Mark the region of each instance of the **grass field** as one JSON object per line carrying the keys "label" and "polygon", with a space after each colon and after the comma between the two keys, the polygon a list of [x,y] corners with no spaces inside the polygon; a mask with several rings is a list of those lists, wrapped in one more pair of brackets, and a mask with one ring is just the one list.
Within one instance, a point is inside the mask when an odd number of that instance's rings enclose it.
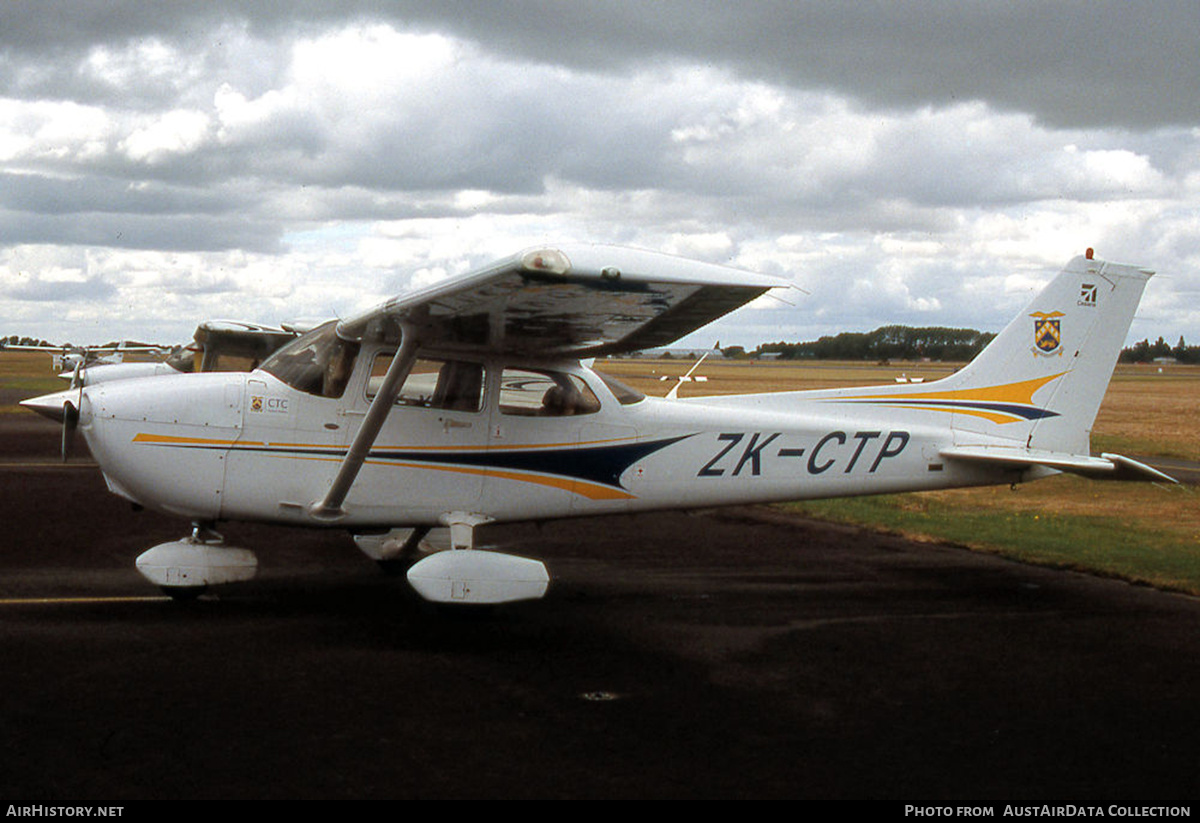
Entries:
{"label": "grass field", "polygon": [[[942,540],[1031,562],[1087,571],[1200,595],[1200,501],[1198,487],[1088,481],[1068,475],[1011,488],[1000,487],[788,504],[787,508],[804,516],[885,529],[921,539]],[[1200,460],[1200,437],[1192,423],[1200,393],[1200,367],[1119,366],[1094,426],[1093,450]],[[892,383],[899,376],[932,380],[951,374],[957,365],[900,363],[884,366],[849,363],[758,363],[747,361],[706,361],[696,373],[708,380],[683,384],[681,396],[807,389]],[[64,388],[65,383],[50,370],[50,358],[46,354],[0,352],[0,414],[30,414],[15,404],[15,399]],[[599,368],[651,395],[663,395],[692,364],[686,361],[616,360],[599,363]]]}
{"label": "grass field", "polygon": [[[51,366],[51,359],[48,354],[37,352],[14,352],[2,351],[0,355],[0,391],[7,390],[4,394],[6,400],[10,397],[25,397],[57,391],[67,387],[67,383],[56,375]],[[0,402],[0,414],[17,413],[25,414],[29,412],[17,405],[13,402]]]}

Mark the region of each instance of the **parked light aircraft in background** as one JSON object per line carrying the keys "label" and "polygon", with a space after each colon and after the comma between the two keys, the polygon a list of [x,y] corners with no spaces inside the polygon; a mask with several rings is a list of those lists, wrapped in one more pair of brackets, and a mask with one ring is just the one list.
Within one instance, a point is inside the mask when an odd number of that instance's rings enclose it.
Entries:
{"label": "parked light aircraft in background", "polygon": [[252,373],[207,373],[102,383],[25,401],[25,405],[78,424],[112,491],[136,504],[194,521],[192,535],[145,551],[136,564],[145,577],[179,597],[255,574],[253,553],[225,545],[214,526],[228,519],[340,528],[359,536],[361,546],[380,561],[407,562],[430,529],[448,529],[450,547],[411,564],[407,578],[424,598],[447,603],[493,603],[541,597],[550,579],[543,563],[476,547],[476,531],[482,524],[1019,482],[1065,471],[1103,478],[1171,479],[1124,456],[1090,454],[1089,432],[1150,272],[1079,256],[971,364],[948,378],[924,384],[678,399],[648,398],[586,366],[583,359],[668,344],[786,282],[778,279],[653,253],[604,246],[572,245],[526,251],[462,277],[396,298],[358,316],[324,324],[283,347]]}
{"label": "parked light aircraft in background", "polygon": [[105,381],[196,372],[229,371],[251,371],[276,350],[310,328],[289,324],[277,327],[232,320],[211,320],[198,325],[192,343],[174,347],[164,359],[147,362],[126,362],[108,363],[101,361],[62,375],[71,379],[74,385],[90,385]]}
{"label": "parked light aircraft in background", "polygon": [[10,344],[3,346],[1,350],[16,351],[37,351],[46,352],[51,355],[53,368],[67,378],[85,368],[102,365],[115,365],[123,363],[126,354],[142,354],[161,355],[164,350],[161,346],[121,343],[105,346],[39,345],[30,345]]}

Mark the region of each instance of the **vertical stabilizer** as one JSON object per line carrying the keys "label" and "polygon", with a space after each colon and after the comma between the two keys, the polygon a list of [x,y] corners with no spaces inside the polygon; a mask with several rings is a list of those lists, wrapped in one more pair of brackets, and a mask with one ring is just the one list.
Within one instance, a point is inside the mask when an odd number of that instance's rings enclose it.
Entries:
{"label": "vertical stabilizer", "polygon": [[1026,448],[1088,455],[1090,431],[1151,271],[1092,259],[1090,255],[1076,257],[967,367],[938,385],[960,398],[972,397],[997,409],[1006,405],[1013,417],[998,424],[997,419],[969,410],[955,414],[953,427],[964,436],[955,439],[966,444],[973,432],[1011,438]]}

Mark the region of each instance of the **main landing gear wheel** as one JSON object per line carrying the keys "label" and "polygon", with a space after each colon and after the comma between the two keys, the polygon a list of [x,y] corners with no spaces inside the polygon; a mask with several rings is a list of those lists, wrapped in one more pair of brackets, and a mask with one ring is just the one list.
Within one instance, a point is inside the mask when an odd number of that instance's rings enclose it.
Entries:
{"label": "main landing gear wheel", "polygon": [[395,559],[377,560],[376,563],[382,573],[388,576],[400,576],[406,574],[409,568],[416,562],[408,557],[403,559]]}
{"label": "main landing gear wheel", "polygon": [[159,587],[162,592],[177,602],[192,602],[196,600],[209,589],[207,585],[195,586],[168,586],[164,585]]}

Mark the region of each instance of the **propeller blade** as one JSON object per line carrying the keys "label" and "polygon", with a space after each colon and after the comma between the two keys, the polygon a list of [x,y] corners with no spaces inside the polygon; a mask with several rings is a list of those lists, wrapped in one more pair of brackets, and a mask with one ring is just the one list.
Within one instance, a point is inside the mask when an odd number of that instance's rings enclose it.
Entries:
{"label": "propeller blade", "polygon": [[67,462],[73,445],[74,437],[79,417],[77,407],[69,402],[65,402],[63,406],[62,442],[61,444],[62,462]]}

